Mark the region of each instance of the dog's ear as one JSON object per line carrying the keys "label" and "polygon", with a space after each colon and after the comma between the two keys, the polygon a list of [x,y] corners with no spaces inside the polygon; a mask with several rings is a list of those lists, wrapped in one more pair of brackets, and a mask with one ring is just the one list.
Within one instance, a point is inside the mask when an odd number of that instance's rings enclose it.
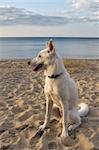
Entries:
{"label": "dog's ear", "polygon": [[48,49],[52,52],[55,53],[55,48],[52,40],[49,40],[47,44]]}

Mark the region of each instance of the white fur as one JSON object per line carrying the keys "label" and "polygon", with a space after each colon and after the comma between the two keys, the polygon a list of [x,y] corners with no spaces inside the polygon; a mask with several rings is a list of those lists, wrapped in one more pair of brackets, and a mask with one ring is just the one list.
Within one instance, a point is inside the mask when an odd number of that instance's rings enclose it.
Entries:
{"label": "white fur", "polygon": [[[37,59],[33,59],[31,65],[34,66],[36,66],[33,64],[38,64],[42,63],[44,64],[45,74],[45,84],[44,91],[46,98],[46,111],[44,124],[41,126],[40,127],[41,130],[44,130],[48,124],[50,119],[51,113],[53,108],[53,104],[56,104],[60,111],[62,115],[62,125],[63,125],[61,137],[67,137],[68,135],[68,129],[70,130],[74,130],[76,128],[81,124],[81,120],[80,116],[86,116],[89,110],[88,105],[84,103],[82,103],[78,105],[78,92],[76,84],[73,79],[72,79],[64,66],[62,59],[58,55],[56,52],[55,48],[52,41],[49,41],[47,48],[39,52],[39,53],[36,58]],[[52,79],[48,77],[54,75],[59,74],[62,73],[58,78]],[[68,124],[68,120],[71,120],[73,124],[68,128],[67,128]],[[78,111],[77,108],[79,105],[80,109]]]}
{"label": "white fur", "polygon": [[87,104],[85,103],[81,103],[77,105],[80,107],[78,110],[79,115],[82,117],[82,116],[86,116],[88,114],[89,110],[89,108]]}

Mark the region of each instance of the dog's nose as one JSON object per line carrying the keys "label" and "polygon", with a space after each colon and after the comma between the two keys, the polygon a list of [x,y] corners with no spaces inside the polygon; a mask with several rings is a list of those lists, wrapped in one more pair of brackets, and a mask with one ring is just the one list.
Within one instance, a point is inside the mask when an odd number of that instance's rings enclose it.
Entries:
{"label": "dog's nose", "polygon": [[32,64],[31,63],[31,61],[28,61],[28,65]]}

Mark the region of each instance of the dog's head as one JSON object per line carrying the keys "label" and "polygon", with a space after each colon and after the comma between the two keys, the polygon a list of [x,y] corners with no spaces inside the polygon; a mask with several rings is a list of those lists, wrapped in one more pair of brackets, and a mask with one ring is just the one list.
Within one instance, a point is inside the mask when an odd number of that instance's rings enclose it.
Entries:
{"label": "dog's head", "polygon": [[28,62],[28,64],[32,66],[33,70],[33,71],[37,71],[43,68],[45,68],[49,65],[53,64],[53,62],[55,58],[55,48],[52,40],[49,40],[45,49],[41,50],[38,54],[37,57]]}

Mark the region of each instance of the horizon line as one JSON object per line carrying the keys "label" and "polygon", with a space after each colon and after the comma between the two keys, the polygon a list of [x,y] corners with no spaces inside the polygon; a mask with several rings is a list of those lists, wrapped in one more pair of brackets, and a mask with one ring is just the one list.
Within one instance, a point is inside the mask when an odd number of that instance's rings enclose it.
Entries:
{"label": "horizon line", "polygon": [[98,36],[94,37],[92,36],[93,37],[81,36],[76,36],[78,37],[74,36],[0,36],[0,38],[97,38],[98,40],[99,37]]}

